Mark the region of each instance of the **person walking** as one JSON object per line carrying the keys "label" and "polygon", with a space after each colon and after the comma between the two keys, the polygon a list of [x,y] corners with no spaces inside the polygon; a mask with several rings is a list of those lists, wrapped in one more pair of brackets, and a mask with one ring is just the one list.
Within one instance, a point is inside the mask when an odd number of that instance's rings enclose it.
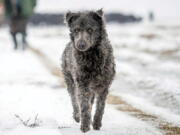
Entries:
{"label": "person walking", "polygon": [[34,9],[36,5],[36,0],[4,0],[5,13],[7,18],[8,18],[10,27],[10,31],[14,44],[14,49],[17,50],[19,48],[20,42],[19,42],[17,37],[19,33],[21,36],[22,46],[23,50],[26,49],[27,45],[28,45],[26,39],[27,34],[26,30],[28,21],[31,16],[32,16]]}

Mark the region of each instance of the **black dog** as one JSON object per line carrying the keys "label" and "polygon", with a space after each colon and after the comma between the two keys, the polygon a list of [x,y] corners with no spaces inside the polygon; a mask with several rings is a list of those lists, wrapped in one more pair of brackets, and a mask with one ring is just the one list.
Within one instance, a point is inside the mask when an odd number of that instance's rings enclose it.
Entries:
{"label": "black dog", "polygon": [[95,130],[99,130],[101,126],[102,117],[104,112],[105,102],[108,92],[108,90],[113,79],[115,74],[115,67],[112,47],[111,46],[106,33],[102,10],[95,11],[97,12],[91,11],[74,13],[68,12],[66,15],[66,21],[70,30],[70,34],[71,42],[67,46],[63,54],[62,61],[63,61],[62,66],[63,72],[68,89],[68,91],[71,97],[73,109],[74,110],[73,115],[74,118],[78,123],[81,119],[81,128],[82,132],[86,132],[90,130],[91,116],[91,111],[93,103],[95,97],[97,98],[97,102],[95,115],[93,121],[93,127]]}

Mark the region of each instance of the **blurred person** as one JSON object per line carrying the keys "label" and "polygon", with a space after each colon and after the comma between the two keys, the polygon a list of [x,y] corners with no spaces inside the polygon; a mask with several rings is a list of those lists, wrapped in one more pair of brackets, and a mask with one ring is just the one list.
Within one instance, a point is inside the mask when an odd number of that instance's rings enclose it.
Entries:
{"label": "blurred person", "polygon": [[36,0],[4,0],[5,13],[7,18],[9,19],[10,31],[14,44],[14,49],[17,50],[19,46],[19,43],[17,39],[17,34],[19,33],[22,37],[22,44],[23,50],[26,49],[27,45],[26,37],[27,35],[26,30],[28,21],[31,16],[32,16],[34,8],[36,5]]}
{"label": "blurred person", "polygon": [[0,27],[3,21],[3,10],[4,12],[3,7],[3,2],[4,1],[0,0]]}
{"label": "blurred person", "polygon": [[149,21],[152,22],[154,21],[154,14],[151,10],[151,12],[149,12]]}

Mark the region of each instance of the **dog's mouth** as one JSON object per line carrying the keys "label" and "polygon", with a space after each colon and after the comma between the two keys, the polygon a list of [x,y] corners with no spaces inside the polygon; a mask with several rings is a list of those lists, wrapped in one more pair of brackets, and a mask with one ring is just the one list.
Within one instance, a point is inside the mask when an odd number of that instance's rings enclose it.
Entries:
{"label": "dog's mouth", "polygon": [[83,52],[87,51],[89,48],[82,48],[76,47],[77,50]]}
{"label": "dog's mouth", "polygon": [[88,47],[81,47],[77,46],[77,49],[80,51],[87,51],[88,49]]}

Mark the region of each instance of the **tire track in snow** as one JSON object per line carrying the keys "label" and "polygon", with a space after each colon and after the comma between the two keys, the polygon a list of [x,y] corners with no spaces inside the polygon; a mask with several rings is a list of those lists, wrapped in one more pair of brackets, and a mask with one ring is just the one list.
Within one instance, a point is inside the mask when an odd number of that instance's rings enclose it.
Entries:
{"label": "tire track in snow", "polygon": [[[134,117],[146,122],[159,129],[166,135],[180,135],[180,127],[178,127],[154,115],[149,114],[144,112],[143,111],[132,106],[125,101],[120,98],[122,97],[116,96],[109,94],[108,99],[107,97],[107,102],[108,104],[117,105],[117,107],[116,109],[120,111],[125,112]],[[63,78],[63,75],[60,70],[45,54],[38,49],[32,48],[34,47],[29,47],[30,51],[35,54],[44,65],[50,72],[50,73],[59,78],[62,78]],[[64,86],[65,86],[65,83],[60,79],[60,83]]]}
{"label": "tire track in snow", "polygon": [[122,97],[111,95],[109,95],[107,101],[108,104],[117,105],[116,109],[120,110],[120,111],[128,113],[128,114],[137,118],[150,124],[155,127],[160,129],[161,130],[162,130],[165,135],[180,135],[180,127],[176,126],[171,123],[164,120],[154,115],[146,113],[147,112],[143,112],[143,111],[132,106],[125,101],[120,98]]}
{"label": "tire track in snow", "polygon": [[48,69],[50,73],[60,79],[59,80],[59,81],[62,87],[65,87],[65,84],[62,78],[63,78],[63,75],[59,68],[59,67],[56,66],[47,56],[48,55],[46,55],[38,49],[32,48],[34,47],[29,46],[28,49],[29,47],[30,51],[34,53],[42,63],[47,69],[47,71]]}

